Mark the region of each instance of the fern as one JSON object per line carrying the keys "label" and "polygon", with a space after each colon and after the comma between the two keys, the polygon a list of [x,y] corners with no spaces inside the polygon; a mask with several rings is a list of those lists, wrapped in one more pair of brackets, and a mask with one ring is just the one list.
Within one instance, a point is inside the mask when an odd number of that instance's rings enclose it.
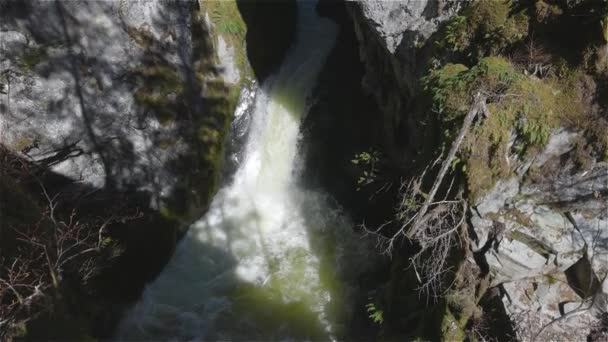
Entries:
{"label": "fern", "polygon": [[383,322],[383,310],[382,310],[378,308],[372,303],[368,303],[366,306],[369,315],[368,317],[378,324],[382,324]]}

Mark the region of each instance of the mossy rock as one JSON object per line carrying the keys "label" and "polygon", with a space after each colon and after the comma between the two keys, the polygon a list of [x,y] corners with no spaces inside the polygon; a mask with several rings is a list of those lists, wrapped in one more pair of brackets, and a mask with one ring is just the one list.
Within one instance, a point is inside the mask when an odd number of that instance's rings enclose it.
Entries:
{"label": "mossy rock", "polygon": [[241,75],[246,75],[249,68],[246,49],[244,42],[245,41],[248,28],[238,7],[236,0],[225,0],[223,1],[205,1],[201,3],[201,13],[208,13],[213,25],[212,30],[215,35],[220,36],[233,48],[236,66],[239,70]]}
{"label": "mossy rock", "polygon": [[46,46],[41,46],[37,47],[34,47],[27,49],[20,59],[18,65],[23,70],[30,71],[34,69],[38,65],[48,59],[47,48]]}
{"label": "mossy rock", "polygon": [[529,17],[523,9],[516,8],[511,0],[498,0],[494,1],[477,1],[473,3],[460,14],[451,19],[446,26],[444,37],[439,42],[441,46],[453,51],[466,52],[473,57],[481,57],[499,52],[511,45],[521,41],[528,35],[529,25]]}
{"label": "mossy rock", "polygon": [[[529,156],[546,144],[552,131],[559,127],[568,126],[577,126],[582,120],[584,108],[576,82],[580,74],[574,71],[561,78],[554,77],[542,80],[522,73],[506,59],[502,57],[493,56],[480,59],[478,63],[471,68],[458,64],[448,64],[442,68],[432,71],[423,80],[425,88],[430,94],[431,104],[438,116],[442,144],[447,147],[459,132],[461,122],[471,106],[473,95],[478,92],[486,94],[490,116],[471,129],[461,148],[462,171],[467,175],[469,190],[473,199],[477,198],[494,185],[496,180],[511,173],[510,162],[504,157],[515,152],[522,157]],[[513,147],[508,145],[513,135],[517,136]]]}
{"label": "mossy rock", "polygon": [[465,332],[462,326],[460,321],[453,315],[449,307],[446,305],[443,317],[441,323],[441,341],[465,341]]}

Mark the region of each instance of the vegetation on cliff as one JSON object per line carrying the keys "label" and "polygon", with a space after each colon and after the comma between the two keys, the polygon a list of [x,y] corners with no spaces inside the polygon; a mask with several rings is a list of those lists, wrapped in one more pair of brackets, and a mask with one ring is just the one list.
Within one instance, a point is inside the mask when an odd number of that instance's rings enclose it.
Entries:
{"label": "vegetation on cliff", "polygon": [[[531,164],[558,131],[575,132],[574,146],[561,161],[574,165],[573,170],[581,170],[608,158],[608,108],[605,95],[608,86],[606,23],[608,4],[604,2],[514,1],[472,1],[445,23],[426,45],[417,46],[416,56],[429,56],[417,90],[400,122],[407,122],[407,132],[421,138],[414,143],[413,164],[401,166],[402,172],[393,182],[402,184],[395,205],[395,215],[378,227],[366,229],[367,233],[379,239],[384,252],[406,254],[408,270],[393,272],[391,281],[407,291],[401,282],[414,280],[425,290],[429,280],[439,276],[442,295],[435,297],[435,305],[415,304],[437,312],[440,319],[433,321],[434,332],[441,331],[442,338],[449,340],[478,339],[480,316],[479,306],[487,287],[487,270],[463,271],[470,248],[467,244],[470,222],[461,223],[460,217],[471,217],[465,204],[459,216],[444,208],[465,199],[472,210],[499,180],[516,176],[528,182],[533,177],[541,177]],[[407,312],[390,308],[385,311],[386,332],[401,330],[394,321],[408,316]],[[419,322],[407,333],[423,338],[439,338],[424,328],[425,322]],[[411,309],[413,301],[403,302],[394,292],[386,302],[395,301]],[[398,164],[398,160],[387,160],[384,165]],[[456,146],[458,153],[445,155]],[[447,160],[450,165],[446,173],[444,169]],[[377,178],[386,178],[388,174],[379,174]]]}
{"label": "vegetation on cliff", "polygon": [[[10,339],[13,334],[26,334],[30,339],[65,338],[81,339],[86,335],[108,337],[127,305],[139,296],[144,284],[155,277],[173,252],[179,230],[184,231],[188,223],[197,218],[205,211],[217,187],[226,137],[241,85],[229,86],[220,79],[212,34],[193,2],[183,6],[188,33],[170,26],[161,38],[149,25],[129,26],[122,1],[117,13],[112,12],[110,19],[120,21],[121,26],[111,28],[126,33],[123,43],[142,50],[141,59],[130,61],[125,74],[115,77],[129,80],[131,92],[119,96],[132,97],[134,115],[139,134],[145,135],[148,129],[156,131],[150,138],[153,152],[165,153],[173,157],[168,168],[177,180],[175,188],[150,208],[152,193],[160,189],[136,190],[133,184],[126,188],[114,187],[111,165],[105,169],[108,182],[104,188],[90,188],[88,184],[68,179],[50,170],[52,166],[84,153],[70,151],[78,143],[49,152],[52,157],[35,159],[29,152],[38,149],[39,140],[25,134],[8,150],[0,150],[0,274],[0,339]],[[71,58],[70,49],[47,52],[46,44],[25,50],[23,54],[16,56],[18,71],[1,71],[2,95],[14,90],[15,74],[35,78],[45,74],[45,68],[72,66],[69,62],[82,64],[67,71],[84,72],[103,64],[101,58]],[[121,158],[139,158],[129,155],[133,145],[111,154],[116,145],[110,142],[128,140],[123,136],[108,136],[108,131],[95,128],[88,132],[105,146],[99,149],[103,162],[117,161]],[[22,13],[18,18],[30,20],[38,14],[35,7],[17,2],[2,3],[7,21],[15,20],[14,12]],[[169,45],[178,38],[185,52],[178,61],[170,57]],[[112,115],[112,124],[128,115],[120,112],[102,113],[94,119]],[[79,32],[78,38],[104,41],[106,31],[97,32],[101,37],[87,36],[88,32]],[[80,103],[85,116],[89,93],[85,94]],[[98,13],[104,9],[82,4],[81,8]],[[77,329],[66,322],[80,316]],[[153,24],[163,28],[165,17],[159,17]],[[74,9],[57,5],[60,15]],[[76,90],[84,93],[89,89],[76,82]],[[48,258],[40,260],[42,248],[49,251]],[[94,100],[110,102],[104,93]],[[62,254],[57,249],[60,244],[70,253]],[[102,83],[98,78],[96,89],[102,92]],[[149,122],[158,122],[158,127],[149,128]],[[19,127],[11,127],[11,133],[18,134]],[[15,95],[11,92],[8,105],[12,104]],[[167,7],[167,12],[176,13],[175,7]],[[16,52],[2,50],[10,57]],[[75,43],[67,38],[66,44]],[[142,179],[130,179],[135,183]]]}
{"label": "vegetation on cliff", "polygon": [[[458,162],[460,170],[467,176],[471,202],[475,201],[499,179],[514,171],[520,161],[530,157],[544,146],[552,132],[560,127],[583,133],[577,158],[583,160],[591,158],[601,160],[608,157],[608,142],[605,135],[598,132],[608,129],[607,119],[601,115],[602,99],[599,95],[606,85],[606,75],[599,66],[607,61],[600,54],[606,48],[601,39],[601,21],[606,5],[599,2],[594,6],[587,4],[557,6],[538,1],[532,6],[510,1],[480,1],[474,3],[448,22],[438,39],[432,68],[422,80],[423,88],[429,97],[429,101],[443,145],[453,139],[458,126],[472,102],[474,93],[480,92],[486,96],[490,116],[474,128],[461,150]],[[569,36],[581,34],[586,45],[558,47],[560,41],[576,44],[560,34],[571,23]],[[566,17],[580,15],[577,21]]]}

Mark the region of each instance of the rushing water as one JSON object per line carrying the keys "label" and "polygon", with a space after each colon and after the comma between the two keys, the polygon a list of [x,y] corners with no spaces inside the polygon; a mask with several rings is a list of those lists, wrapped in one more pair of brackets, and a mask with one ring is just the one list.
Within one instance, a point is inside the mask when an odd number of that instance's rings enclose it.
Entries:
{"label": "rushing water", "polygon": [[[257,90],[255,99],[250,105],[250,120],[236,121],[249,122],[247,140],[241,153],[243,157],[231,181],[217,193],[207,214],[193,225],[178,247],[175,255],[157,279],[146,288],[142,299],[122,323],[118,334],[120,339],[177,340],[221,339],[226,340],[244,339],[269,340],[335,339],[340,337],[352,308],[349,299],[356,290],[355,280],[367,261],[363,241],[353,234],[346,219],[330,206],[326,195],[298,186],[298,147],[300,123],[307,110],[307,99],[325,59],[334,44],[337,29],[331,21],[318,17],[312,1],[299,1],[298,35],[295,44],[277,73]],[[241,110],[252,97],[244,96]]]}

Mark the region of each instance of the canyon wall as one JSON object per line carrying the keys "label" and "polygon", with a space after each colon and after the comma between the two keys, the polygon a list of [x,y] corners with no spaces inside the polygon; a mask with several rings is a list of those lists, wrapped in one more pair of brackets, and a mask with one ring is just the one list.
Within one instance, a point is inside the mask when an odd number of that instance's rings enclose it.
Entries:
{"label": "canyon wall", "polygon": [[[589,127],[573,125],[566,120],[558,121],[543,130],[543,141],[518,154],[516,146],[524,146],[526,131],[519,128],[527,113],[522,110],[513,124],[502,126],[502,132],[493,131],[494,136],[504,136],[504,144],[492,145],[501,153],[484,152],[484,167],[476,165],[476,151],[485,147],[481,137],[459,150],[464,165],[460,173],[468,203],[468,262],[482,274],[487,273],[490,287],[500,288],[499,297],[519,338],[528,340],[544,325],[560,317],[568,318],[546,328],[542,336],[581,340],[589,334],[593,322],[607,312],[608,232],[608,165],[603,154],[604,142],[594,149],[588,141],[602,141]],[[448,110],[436,107],[437,99],[429,94],[437,84],[427,81],[454,66],[462,71],[490,61],[483,59],[490,56],[508,56],[503,66],[516,69],[514,77],[532,83],[552,82],[553,89],[559,87],[559,82],[568,82],[566,77],[545,75],[528,68],[534,61],[518,64],[517,54],[521,48],[530,54],[530,44],[542,45],[546,54],[543,67],[556,68],[551,62],[559,63],[562,51],[550,50],[552,42],[540,34],[535,39],[532,30],[560,32],[561,13],[569,11],[587,11],[597,13],[593,8],[548,6],[554,18],[537,7],[529,8],[514,1],[503,5],[452,1],[403,1],[395,2],[367,1],[347,4],[360,45],[360,57],[366,69],[361,86],[377,100],[385,134],[381,144],[388,156],[400,164],[432,159],[421,154],[433,154],[454,136],[443,132],[453,129],[460,121],[447,121]],[[583,103],[580,115],[605,128],[606,109],[600,94],[607,79],[602,65],[606,60],[597,22],[597,33],[586,41],[588,50],[596,51],[589,58],[594,66],[581,71],[585,67],[571,67],[581,74],[574,85],[584,90],[571,101]],[[474,91],[447,71],[436,79],[446,80],[447,88]],[[451,93],[438,91],[434,94],[447,97],[445,108],[462,98],[473,97],[474,93],[463,92],[453,98]],[[487,71],[481,71],[474,82],[483,89]],[[500,171],[486,175],[497,163],[502,165]],[[579,22],[571,30],[581,29],[590,23]],[[469,134],[480,134],[482,121]],[[582,306],[592,309],[577,313]],[[570,58],[569,65],[581,62]],[[590,89],[580,84],[593,83]],[[545,114],[553,109],[541,108]],[[488,178],[483,187],[476,186]]]}

